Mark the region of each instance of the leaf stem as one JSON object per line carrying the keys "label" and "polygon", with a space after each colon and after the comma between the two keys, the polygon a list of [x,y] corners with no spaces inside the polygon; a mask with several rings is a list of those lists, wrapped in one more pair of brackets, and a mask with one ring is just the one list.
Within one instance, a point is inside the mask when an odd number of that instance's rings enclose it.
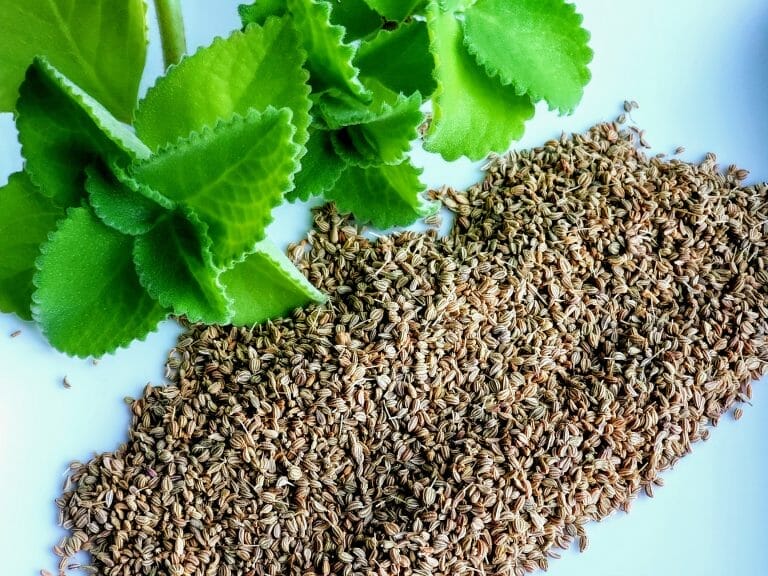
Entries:
{"label": "leaf stem", "polygon": [[154,0],[158,20],[162,46],[164,63],[166,67],[179,62],[186,52],[186,38],[180,0]]}

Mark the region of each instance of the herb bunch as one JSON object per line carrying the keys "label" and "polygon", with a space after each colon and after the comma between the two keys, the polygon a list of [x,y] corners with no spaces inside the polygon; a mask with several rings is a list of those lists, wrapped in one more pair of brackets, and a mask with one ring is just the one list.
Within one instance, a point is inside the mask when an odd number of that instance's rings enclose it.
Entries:
{"label": "herb bunch", "polygon": [[423,146],[451,161],[463,155],[476,160],[520,137],[539,100],[563,114],[573,111],[589,78],[589,36],[573,6],[561,0],[262,0],[239,8],[244,27],[170,66],[138,103],[138,89],[146,57],[146,8],[143,0],[112,0],[102,3],[67,0],[2,1],[6,4],[0,32],[0,110],[14,112],[25,164],[0,191],[0,309],[37,322],[52,345],[68,354],[101,356],[144,336],[171,313],[196,322],[251,325],[324,297],[265,236],[272,210],[282,202],[321,196],[379,228],[407,225],[437,208],[423,199],[420,172],[410,161],[409,150],[424,119],[423,104],[430,100],[433,113]]}

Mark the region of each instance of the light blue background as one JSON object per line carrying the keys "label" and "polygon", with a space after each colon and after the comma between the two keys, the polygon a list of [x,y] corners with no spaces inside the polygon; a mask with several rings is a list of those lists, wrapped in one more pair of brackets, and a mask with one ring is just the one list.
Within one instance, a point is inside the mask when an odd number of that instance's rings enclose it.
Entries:
{"label": "light blue background", "polygon": [[[768,180],[768,63],[768,4],[763,0],[583,0],[576,2],[592,35],[593,79],[576,114],[562,119],[542,109],[519,146],[533,146],[564,131],[583,130],[595,122],[615,118],[625,97],[639,101],[642,109],[632,114],[657,152],[670,152],[680,144],[687,148],[684,158],[698,161],[706,151],[716,152],[723,166],[733,162],[751,170],[751,181]],[[70,359],[50,350],[34,327],[6,314],[0,317],[0,572],[11,575],[34,576],[42,567],[52,571],[56,563],[48,550],[59,537],[53,504],[68,460],[88,458],[94,450],[110,450],[125,439],[129,418],[121,398],[139,395],[145,382],[161,382],[163,361],[179,330],[169,322],[146,340],[93,366],[90,362]],[[765,379],[755,385],[754,406],[744,406],[745,417],[736,424],[726,415],[710,439],[665,475],[666,486],[657,490],[654,500],[643,497],[636,501],[628,518],[622,513],[588,527],[590,547],[583,555],[570,550],[549,569],[552,576],[768,576],[768,495],[765,490],[768,465],[763,439],[768,438],[768,396]],[[224,35],[237,25],[234,0],[190,0],[185,2],[190,48],[208,43],[214,34]],[[466,186],[480,177],[476,164],[461,161],[450,165],[417,151],[427,184]],[[305,206],[282,208],[272,229],[283,242],[301,235],[309,222]],[[0,183],[21,165],[8,114],[0,119]],[[145,89],[162,69],[155,28]],[[74,386],[65,391],[60,382],[66,374]],[[12,340],[6,336],[20,327],[22,335]]]}

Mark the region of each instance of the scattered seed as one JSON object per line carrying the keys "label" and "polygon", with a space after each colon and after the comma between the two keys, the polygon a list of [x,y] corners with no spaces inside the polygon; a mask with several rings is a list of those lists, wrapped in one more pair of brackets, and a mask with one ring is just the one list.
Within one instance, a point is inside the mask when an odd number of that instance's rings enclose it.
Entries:
{"label": "scattered seed", "polygon": [[462,193],[446,187],[431,193],[457,216],[448,236],[405,232],[371,241],[331,205],[316,210],[314,230],[290,252],[301,272],[330,296],[330,301],[254,327],[189,326],[168,360],[169,387],[146,387],[141,397],[128,403],[132,420],[126,444],[69,469],[71,488],[56,500],[68,536],[54,549],[65,559],[82,548],[91,552],[93,568],[105,576],[167,574],[270,575],[520,575],[547,567],[558,548],[587,547],[586,523],[630,508],[635,497],[663,485],[660,475],[687,453],[729,409],[752,396],[749,383],[768,369],[768,273],[768,185],[742,187],[738,168],[719,172],[713,154],[698,165],[644,155],[642,134],[610,122],[532,150],[491,157],[484,182]]}

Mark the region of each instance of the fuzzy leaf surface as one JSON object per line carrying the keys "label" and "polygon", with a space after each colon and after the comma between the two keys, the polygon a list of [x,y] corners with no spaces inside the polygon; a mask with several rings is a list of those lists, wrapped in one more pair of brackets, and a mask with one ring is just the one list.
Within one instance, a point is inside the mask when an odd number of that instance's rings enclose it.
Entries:
{"label": "fuzzy leaf surface", "polygon": [[501,152],[507,149],[513,139],[519,139],[523,134],[525,121],[533,117],[534,109],[529,97],[517,95],[513,86],[503,86],[498,79],[489,77],[464,47],[460,23],[451,12],[441,12],[433,0],[428,18],[430,41],[436,64],[435,72],[438,86],[433,98],[433,117],[424,146],[426,150],[440,153],[446,160],[455,160],[464,154],[473,160],[481,159],[491,151]]}
{"label": "fuzzy leaf surface", "polygon": [[147,38],[145,16],[146,8],[144,0],[9,0],[2,3],[2,18],[0,22],[0,111],[13,111],[16,103],[17,90],[24,78],[26,70],[35,56],[44,56],[63,73],[99,101],[119,119],[127,122],[131,120],[145,63]]}
{"label": "fuzzy leaf surface", "polygon": [[544,98],[552,109],[556,109],[563,113],[569,113],[576,107],[591,76],[587,66],[594,55],[588,45],[590,34],[581,26],[582,18],[573,5],[561,0],[478,0],[465,12],[464,25],[465,45],[491,76],[497,76],[503,84],[514,86],[518,94],[528,94],[534,102]]}
{"label": "fuzzy leaf surface", "polygon": [[381,15],[369,7],[365,0],[328,0],[332,8],[331,15],[331,23],[345,27],[346,32],[345,35],[345,40],[353,40],[365,37],[378,29],[383,25],[384,21]]}
{"label": "fuzzy leaf surface", "polygon": [[11,175],[7,184],[0,188],[0,275],[0,311],[14,313],[26,320],[31,320],[31,299],[34,288],[32,280],[35,270],[35,260],[40,254],[40,247],[47,239],[49,233],[55,230],[57,222],[65,216],[65,211],[39,192],[23,171]]}
{"label": "fuzzy leaf surface", "polygon": [[90,203],[94,211],[104,223],[122,233],[129,235],[139,235],[148,232],[163,214],[174,207],[172,202],[167,201],[165,206],[146,196],[134,187],[129,186],[109,171],[95,166],[91,166],[86,169],[86,188],[89,194]]}
{"label": "fuzzy leaf surface", "polygon": [[[437,0],[437,3],[441,11],[454,14],[464,12],[476,2],[476,0]],[[434,0],[429,0],[428,4],[430,3],[434,4]]]}
{"label": "fuzzy leaf surface", "polygon": [[344,38],[345,28],[332,24],[330,4],[324,0],[286,0],[307,54],[307,64],[314,89],[321,92],[328,89],[335,88],[363,101],[369,100],[370,96],[358,77],[359,72],[353,63],[356,50],[351,44],[345,43]]}
{"label": "fuzzy leaf surface", "polygon": [[332,141],[337,154],[349,163],[362,167],[366,167],[382,164],[394,165],[402,162],[410,148],[411,142],[418,137],[418,128],[424,117],[420,110],[421,98],[419,92],[415,92],[407,98],[401,94],[397,96],[393,103],[382,102],[379,108],[369,118],[365,118],[362,122],[345,126],[332,133]]}
{"label": "fuzzy leaf surface", "polygon": [[368,5],[374,10],[388,19],[392,21],[401,21],[414,13],[420,6],[424,4],[424,0],[365,0]]}
{"label": "fuzzy leaf surface", "polygon": [[124,163],[149,157],[150,151],[135,135],[129,127],[119,121],[102,106],[43,59],[36,59],[29,69],[20,90],[17,123],[22,151],[30,177],[43,193],[62,206],[75,206],[84,195],[85,168],[97,161]]}
{"label": "fuzzy leaf surface", "polygon": [[251,4],[243,4],[238,6],[238,12],[244,27],[250,24],[256,24],[262,27],[270,16],[282,16],[286,11],[286,0],[258,0]]}
{"label": "fuzzy leaf surface", "polygon": [[291,111],[285,107],[279,110],[269,108],[261,114],[253,110],[244,117],[237,116],[231,121],[193,134],[176,146],[165,149],[149,160],[134,166],[131,176],[170,200],[190,208],[208,228],[208,233],[213,243],[211,248],[214,265],[225,269],[265,236],[265,227],[272,221],[271,210],[283,201],[284,194],[293,187],[293,175],[298,167],[299,146],[292,141],[295,130],[291,123]]}
{"label": "fuzzy leaf surface", "polygon": [[419,91],[425,99],[429,98],[436,88],[436,83],[433,76],[434,60],[429,50],[429,39],[426,22],[415,20],[400,26],[394,30],[382,30],[374,37],[361,43],[355,63],[360,69],[361,75],[376,79],[393,91],[408,94]]}
{"label": "fuzzy leaf surface", "polygon": [[367,77],[365,85],[371,96],[370,102],[361,102],[346,94],[334,89],[329,91],[316,99],[314,110],[316,122],[328,129],[337,130],[344,127],[373,121],[396,104],[404,101],[403,95],[392,90],[375,78]]}
{"label": "fuzzy leaf surface", "polygon": [[285,316],[293,310],[307,305],[313,302],[322,303],[328,298],[315,288],[293,264],[270,240],[266,239],[258,244],[255,251],[222,275],[221,280],[229,297],[233,300],[234,314],[231,322],[236,325],[253,325],[274,317]]}
{"label": "fuzzy leaf surface", "polygon": [[358,124],[373,119],[376,115],[376,106],[381,104],[382,98],[377,99],[378,103],[371,102],[365,103],[359,101],[345,93],[333,89],[328,91],[319,97],[315,97],[316,102],[313,109],[316,122],[326,129],[335,130],[353,124]]}
{"label": "fuzzy leaf surface", "polygon": [[349,167],[341,176],[334,187],[325,196],[330,200],[334,200],[341,212],[352,212],[361,223],[369,222],[377,228],[384,229],[396,226],[408,226],[420,217],[433,213],[439,207],[435,204],[427,202],[420,197],[425,187],[419,180],[420,171],[414,167],[406,160],[400,164],[392,166],[383,165],[369,168]]}
{"label": "fuzzy leaf surface", "polygon": [[220,270],[214,266],[210,249],[211,243],[205,232],[205,225],[189,212],[178,210],[163,216],[149,232],[136,238],[133,250],[133,256],[142,286],[163,305],[177,315],[185,315],[191,322],[226,323],[231,315],[230,304],[219,281]]}
{"label": "fuzzy leaf surface", "polygon": [[166,315],[165,310],[140,286],[131,254],[132,239],[106,226],[88,208],[72,208],[48,242],[43,245],[34,280],[36,289],[33,295],[33,316],[52,345],[65,353],[82,357],[91,356],[97,357],[127,345],[133,340],[146,337]]}
{"label": "fuzzy leaf surface", "polygon": [[328,130],[311,129],[306,153],[301,159],[301,170],[295,174],[295,187],[286,194],[286,199],[291,202],[298,199],[306,201],[315,196],[322,196],[324,192],[332,188],[347,166],[347,162],[337,154],[331,141],[331,134]]}
{"label": "fuzzy leaf surface", "polygon": [[293,122],[296,127],[295,142],[302,146],[306,143],[310,109],[308,75],[302,67],[306,57],[290,19],[286,18],[270,18],[263,26],[251,25],[243,32],[235,31],[227,39],[218,39],[170,69],[149,91],[138,107],[135,123],[137,134],[154,150],[188,136],[191,132],[214,126],[219,120],[228,121],[235,115],[245,116],[251,108],[262,112],[270,106],[290,108],[293,112]]}

